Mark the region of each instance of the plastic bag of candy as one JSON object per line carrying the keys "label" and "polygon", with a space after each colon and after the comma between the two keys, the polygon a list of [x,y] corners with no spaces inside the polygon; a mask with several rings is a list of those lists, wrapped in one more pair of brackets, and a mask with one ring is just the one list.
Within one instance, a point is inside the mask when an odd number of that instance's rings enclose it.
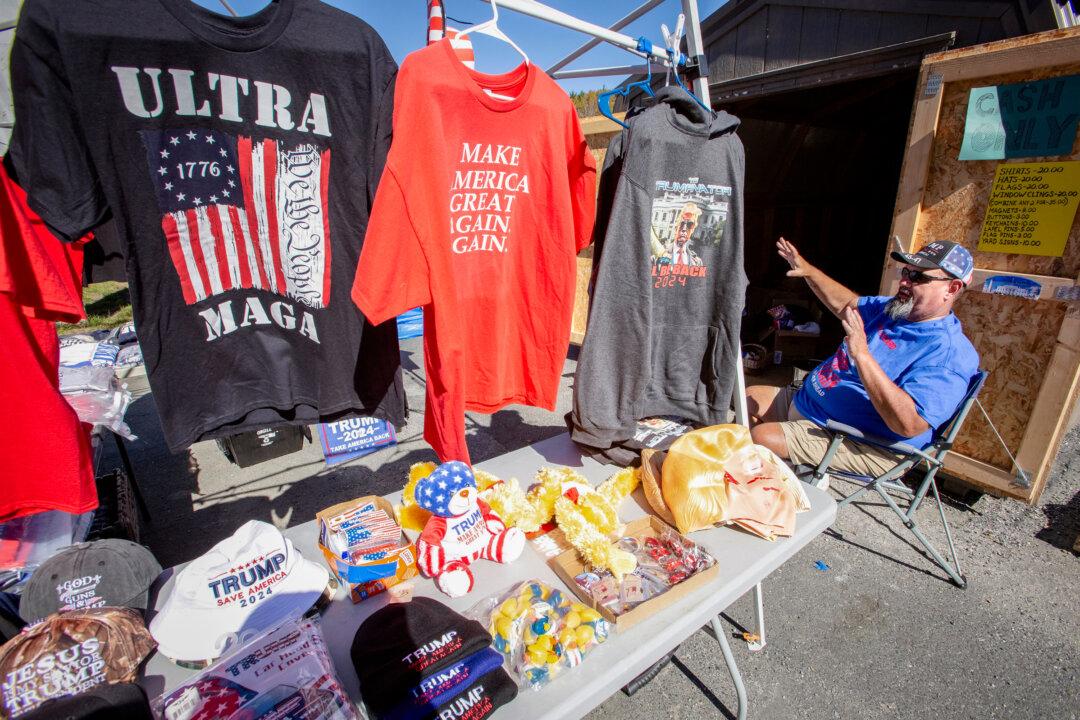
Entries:
{"label": "plastic bag of candy", "polygon": [[609,624],[598,612],[575,600],[571,594],[536,580],[515,585],[501,593],[485,598],[472,607],[466,615],[481,622],[493,636],[493,646],[504,655],[506,668],[521,686],[539,689],[566,669],[578,666],[593,648],[608,639]]}
{"label": "plastic bag of candy", "polygon": [[666,574],[666,581],[669,586],[677,584],[697,573],[710,567],[715,563],[715,559],[692,541],[668,527],[659,537],[647,537],[642,540],[642,549],[647,557],[656,563]]}
{"label": "plastic bag of candy", "polygon": [[618,581],[607,571],[586,571],[576,576],[575,580],[594,600],[615,615],[620,615],[628,611],[715,564],[715,559],[693,542],[669,527],[660,535],[640,538],[631,536],[620,538],[618,548],[634,555],[637,561],[636,569]]}

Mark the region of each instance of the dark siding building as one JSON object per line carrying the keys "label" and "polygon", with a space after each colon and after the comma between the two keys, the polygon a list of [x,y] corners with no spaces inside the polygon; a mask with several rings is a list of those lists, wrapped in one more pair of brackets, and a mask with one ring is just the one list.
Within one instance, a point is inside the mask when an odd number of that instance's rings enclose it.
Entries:
{"label": "dark siding building", "polygon": [[[803,283],[785,278],[786,265],[776,257],[774,242],[780,234],[793,241],[810,260],[860,294],[876,294],[892,215],[919,67],[924,54],[1052,29],[1070,21],[1056,0],[733,0],[703,21],[702,31],[708,60],[712,105],[738,115],[747,157],[746,210],[746,269],[751,280],[750,311],[759,310],[787,292],[806,293]],[[826,325],[822,346],[830,346],[839,335],[839,325]]]}

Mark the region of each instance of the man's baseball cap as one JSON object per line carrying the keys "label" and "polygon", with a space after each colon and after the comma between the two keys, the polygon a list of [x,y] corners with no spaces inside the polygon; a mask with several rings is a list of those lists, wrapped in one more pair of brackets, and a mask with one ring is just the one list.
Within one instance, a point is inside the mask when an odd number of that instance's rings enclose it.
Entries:
{"label": "man's baseball cap", "polygon": [[21,617],[28,622],[35,622],[53,613],[95,607],[129,607],[146,610],[149,588],[163,570],[151,552],[142,546],[124,539],[106,539],[70,546],[47,560],[35,570],[22,595],[19,608]]}
{"label": "man's baseball cap", "polygon": [[273,628],[289,618],[302,616],[320,597],[329,584],[329,573],[323,565],[304,558],[276,527],[265,522],[252,520],[178,572],[160,610],[150,623],[150,631],[164,655],[176,661],[196,662],[216,659],[233,643],[242,644],[251,635]]}
{"label": "man's baseball cap", "polygon": [[905,253],[894,251],[891,254],[892,259],[923,269],[941,269],[953,277],[959,279],[966,285],[970,283],[974,267],[972,255],[966,248],[952,241],[936,240],[927,244],[916,253]]}

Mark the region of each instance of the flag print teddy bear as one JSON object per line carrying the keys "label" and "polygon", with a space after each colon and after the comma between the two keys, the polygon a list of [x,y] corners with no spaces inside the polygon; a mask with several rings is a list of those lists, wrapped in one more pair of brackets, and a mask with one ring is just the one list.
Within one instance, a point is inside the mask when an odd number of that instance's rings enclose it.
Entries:
{"label": "flag print teddy bear", "polygon": [[507,528],[503,522],[480,497],[471,467],[462,462],[452,461],[440,465],[429,476],[418,481],[414,491],[417,504],[432,513],[417,542],[418,567],[425,576],[434,578],[438,588],[451,597],[462,597],[472,589],[473,577],[469,567],[470,563],[480,558],[502,563],[512,562],[522,553],[525,541],[524,533],[518,528]]}

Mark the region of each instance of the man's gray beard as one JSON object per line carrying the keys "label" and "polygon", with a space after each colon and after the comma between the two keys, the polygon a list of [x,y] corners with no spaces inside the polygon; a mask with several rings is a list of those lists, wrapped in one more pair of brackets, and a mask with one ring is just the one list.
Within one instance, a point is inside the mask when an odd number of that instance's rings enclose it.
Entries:
{"label": "man's gray beard", "polygon": [[887,304],[885,310],[891,319],[896,320],[904,320],[908,317],[913,308],[914,302],[913,296],[909,296],[906,301],[902,301],[895,295]]}

